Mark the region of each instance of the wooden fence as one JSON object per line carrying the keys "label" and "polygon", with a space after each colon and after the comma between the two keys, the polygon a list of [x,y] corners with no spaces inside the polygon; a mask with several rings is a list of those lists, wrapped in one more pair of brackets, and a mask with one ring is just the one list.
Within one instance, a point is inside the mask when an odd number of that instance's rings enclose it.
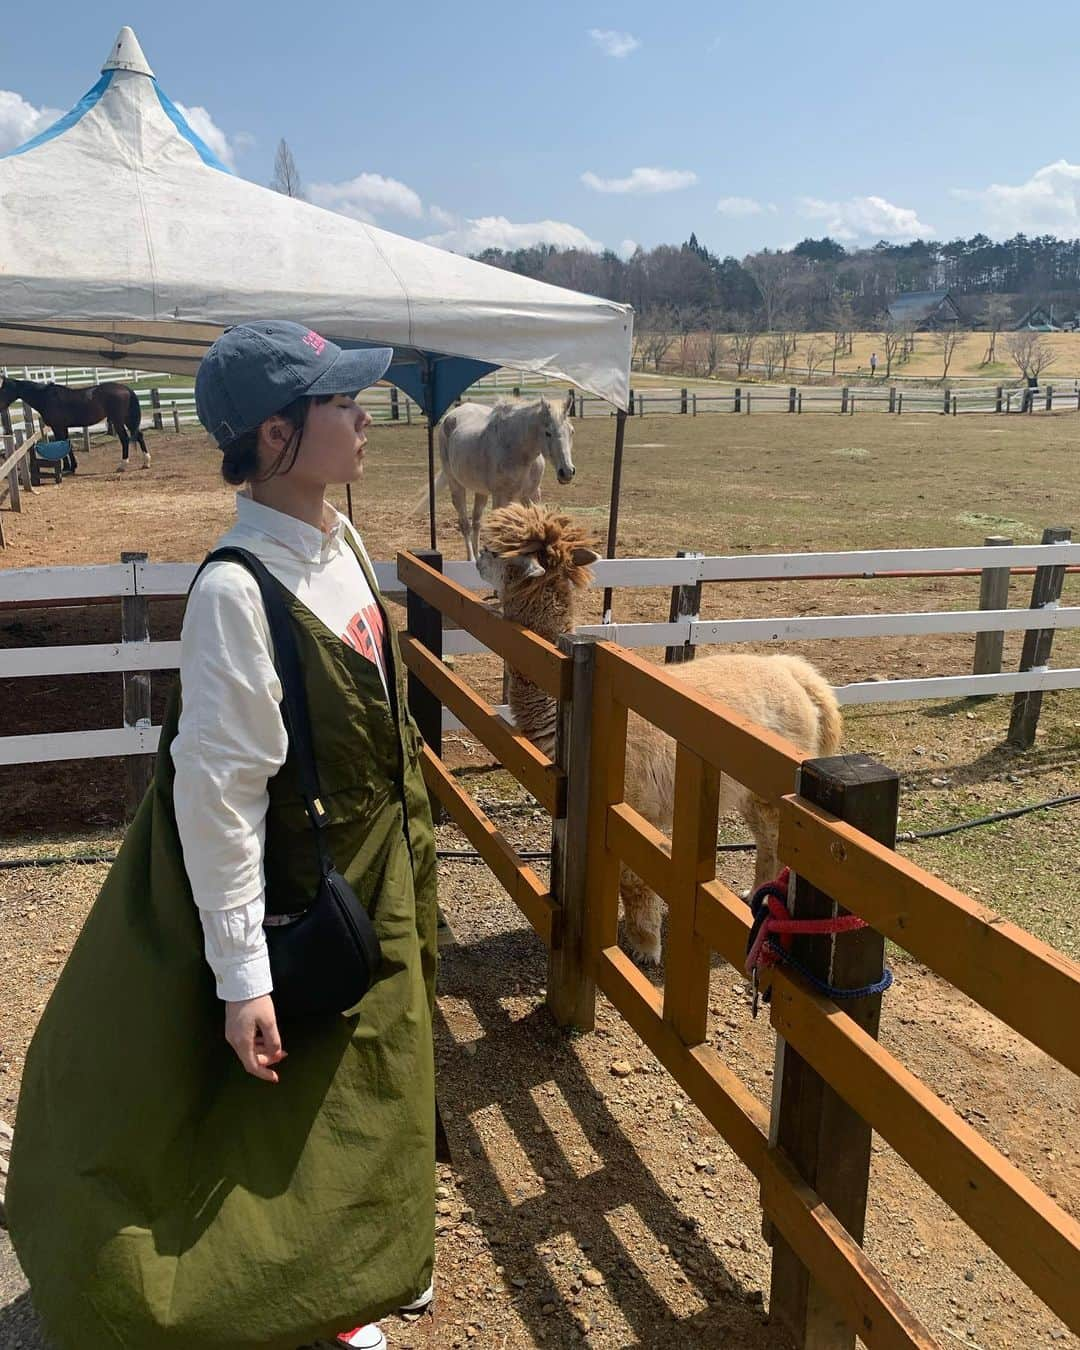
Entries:
{"label": "wooden fence", "polygon": [[[560,1024],[592,1029],[596,989],[602,991],[732,1148],[758,1183],[772,1249],[771,1314],[803,1348],[848,1350],[857,1336],[870,1347],[931,1347],[939,1344],[861,1249],[868,1186],[871,1131],[876,1131],[1066,1324],[1080,1331],[1080,1225],[876,1041],[880,995],[834,1004],[788,968],[776,967],[767,979],[779,1049],[771,1114],[708,1044],[710,961],[714,952],[741,970],[749,931],[749,909],[715,875],[719,774],[731,775],[781,810],[780,855],[798,874],[792,907],[797,916],[857,913],[870,927],[838,938],[797,938],[795,954],[807,968],[842,987],[860,987],[881,974],[886,936],[1074,1072],[1079,1071],[1080,966],[894,853],[897,775],[861,756],[805,762],[793,745],[744,721],[631,653],[591,637],[564,637],[558,648],[504,621],[418,556],[401,555],[397,572],[410,590],[411,631],[402,648],[428,741],[422,763],[430,792],[477,849],[549,950],[548,1005]],[[555,822],[551,882],[546,888],[444,766],[438,754],[441,706],[449,706],[535,797]],[[561,703],[554,760],[540,754],[423,644],[422,635],[442,630],[431,614],[452,619]],[[677,745],[672,836],[665,838],[628,803],[625,779],[627,722],[633,712],[671,736]],[[625,864],[668,906],[664,989],[655,988],[617,945],[619,874]]]}

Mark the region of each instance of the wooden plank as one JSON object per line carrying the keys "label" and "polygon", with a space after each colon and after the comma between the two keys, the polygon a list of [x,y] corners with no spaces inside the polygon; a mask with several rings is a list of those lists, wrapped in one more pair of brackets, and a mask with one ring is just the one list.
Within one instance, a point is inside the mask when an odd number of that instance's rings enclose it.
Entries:
{"label": "wooden plank", "polygon": [[650,823],[634,808],[621,801],[608,809],[605,835],[607,848],[657,894],[666,899],[673,886],[673,872],[670,842],[664,834]]}
{"label": "wooden plank", "polygon": [[[862,1243],[869,1181],[871,1128],[792,1045],[780,1037],[776,1046],[770,1143],[779,1146],[856,1241]],[[815,759],[803,764],[800,779],[803,798],[827,808],[891,848],[895,841],[899,788],[899,774],[860,754]],[[782,1237],[774,1239],[770,1310],[791,1332],[797,1345],[815,1346],[822,1350],[854,1350],[854,1335],[826,1290]],[[884,938],[870,927],[842,936],[794,936],[791,957],[812,975],[839,988],[860,988],[881,979],[884,963]],[[795,918],[818,919],[846,913],[830,893],[815,886],[799,872],[789,906]],[[869,1038],[877,1038],[881,1004],[881,993],[843,1002],[841,1015],[851,1018]]]}
{"label": "wooden plank", "polygon": [[595,1024],[595,980],[588,954],[588,801],[590,788],[593,678],[595,670],[595,642],[579,635],[562,635],[558,647],[572,662],[572,699],[561,703],[554,758],[566,779],[566,812],[552,824],[551,888],[561,911],[560,942],[552,944],[548,964],[547,1005],[558,1025],[591,1032]]}
{"label": "wooden plank", "polygon": [[776,1030],[862,1116],[1069,1327],[1080,1333],[1080,1225],[943,1102],[934,1093],[839,1009],[778,969],[773,979],[772,1018]]}
{"label": "wooden plank", "polygon": [[[1080,628],[1080,607],[1064,607],[1042,612],[1006,609],[891,613],[703,621],[692,622],[690,641],[695,644],[809,640],[823,638],[844,638],[944,633],[980,633],[1028,630],[1038,628]],[[631,634],[636,625],[619,625],[619,641],[625,642],[624,632]]]}
{"label": "wooden plank", "polygon": [[734,711],[630,653],[602,642],[598,647],[597,664],[612,672],[613,696],[678,741],[694,747],[704,760],[732,777],[766,800],[776,800],[791,791],[803,753],[780,736],[757,726]]}
{"label": "wooden plank", "polygon": [[942,1350],[938,1342],[818,1196],[779,1149],[767,1151],[761,1173],[761,1202],[768,1216],[806,1266],[812,1268],[845,1314],[848,1325],[871,1350]]}
{"label": "wooden plank", "polygon": [[400,639],[401,654],[408,669],[422,681],[501,762],[553,817],[563,814],[565,778],[558,768],[525,737],[499,716],[468,686],[413,638],[403,634]]}
{"label": "wooden plank", "polygon": [[953,887],[823,810],[791,795],[780,802],[780,854],[798,872],[814,881],[877,929],[1075,1073],[1080,1073],[1080,965]]}
{"label": "wooden plank", "polygon": [[746,946],[751,925],[751,917],[748,903],[717,879],[698,885],[695,912],[695,932],[711,949],[721,955],[742,974],[745,969]]}
{"label": "wooden plank", "polygon": [[[1034,743],[1043,697],[1042,690],[1028,689],[1015,695],[1006,739],[1008,743],[1023,749],[1031,748]],[[1041,566],[1037,569],[1033,585],[1030,608],[1037,616],[1048,617],[1046,610],[1055,611],[1061,593],[1065,574],[1063,565]],[[1045,668],[1048,664],[1054,638],[1054,626],[1048,624],[1026,633],[1019,667],[1020,671]],[[1065,527],[1050,527],[1043,531],[1042,544],[1048,547],[1071,539],[1071,530]]]}
{"label": "wooden plank", "polygon": [[980,697],[1029,689],[1046,690],[1080,688],[1080,668],[1071,667],[1066,669],[1005,673],[990,675],[919,678],[870,682],[858,682],[839,687],[834,690],[841,705],[869,704],[906,701],[928,698]]}
{"label": "wooden plank", "polygon": [[593,677],[592,757],[590,771],[587,840],[587,874],[590,880],[587,932],[587,957],[594,970],[601,951],[617,944],[620,866],[618,856],[609,848],[606,835],[610,808],[624,798],[627,725],[627,710],[613,699],[609,667],[605,668],[596,660]]}
{"label": "wooden plank", "polygon": [[107,672],[172,670],[179,667],[180,642],[148,642],[0,649],[0,678],[35,677]]}
{"label": "wooden plank", "polygon": [[16,569],[7,569],[0,572],[0,602],[8,601],[25,602],[40,600],[61,600],[97,597],[118,597],[134,593],[134,581],[131,567],[118,564],[75,567],[51,567]]}
{"label": "wooden plank", "polygon": [[43,438],[39,431],[20,440],[16,437],[17,443],[14,449],[0,460],[0,479],[4,478],[14,471],[22,459],[28,455],[32,447],[38,444]]}
{"label": "wooden plank", "polygon": [[998,548],[982,546],[852,551],[806,554],[762,554],[707,557],[701,561],[701,578],[705,581],[807,577],[824,572],[837,575],[872,577],[884,571],[965,567],[1007,566],[1012,567],[1065,563],[1070,564],[1080,561],[1080,543],[1050,545],[1022,545]]}
{"label": "wooden plank", "polygon": [[671,884],[667,893],[668,919],[665,953],[665,985],[663,1017],[683,1042],[692,1046],[704,1042],[707,1036],[710,963],[709,947],[694,932],[697,886],[715,878],[717,828],[720,772],[686,746],[679,743],[676,753],[671,856]]}
{"label": "wooden plank", "polygon": [[[981,573],[979,609],[990,611],[1008,609],[1010,572],[1004,568],[987,568]],[[974,675],[1000,673],[1003,653],[1003,633],[999,630],[992,632],[982,632],[977,636],[972,669]],[[1014,543],[1013,537],[993,535],[984,538],[984,547],[1008,546]]]}
{"label": "wooden plank", "polygon": [[550,696],[559,699],[569,696],[570,669],[568,660],[550,643],[518,625],[511,623],[492,611],[461,587],[427,567],[411,554],[403,553],[398,556],[398,575],[405,584],[422,596],[456,624],[470,632]]}
{"label": "wooden plank", "polygon": [[[439,699],[414,672],[410,671],[407,678],[407,691],[408,705],[423,738],[436,756],[442,757],[442,708]],[[408,635],[427,650],[435,661],[441,664],[443,655],[443,623],[441,613],[414,591],[408,590],[406,604],[407,626]],[[422,562],[436,572],[442,572],[442,554],[427,550],[422,556]]]}
{"label": "wooden plank", "polygon": [[159,725],[145,728],[122,728],[60,733],[38,733],[0,737],[0,765],[49,762],[146,754],[156,751],[160,734]]}
{"label": "wooden plank", "polygon": [[663,1018],[660,993],[619,947],[602,950],[596,968],[599,987],[750,1171],[763,1181],[763,1193],[771,1217],[803,1259],[814,1265],[836,1299],[847,1310],[852,1325],[873,1350],[900,1350],[904,1347],[939,1350],[935,1342],[809,1186],[799,1178],[783,1155],[767,1149],[767,1112],[709,1045],[686,1046]]}
{"label": "wooden plank", "polygon": [[558,906],[531,868],[522,863],[513,847],[487,816],[457,784],[443,763],[425,745],[421,752],[421,765],[426,784],[483,859],[510,897],[526,917],[536,933],[548,947],[558,940]]}

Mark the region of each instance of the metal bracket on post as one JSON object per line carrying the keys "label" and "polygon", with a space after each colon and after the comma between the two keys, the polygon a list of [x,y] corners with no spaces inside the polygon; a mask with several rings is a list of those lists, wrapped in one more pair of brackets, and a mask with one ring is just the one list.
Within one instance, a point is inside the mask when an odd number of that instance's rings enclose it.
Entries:
{"label": "metal bracket on post", "polygon": [[[785,1042],[778,1037],[774,1075],[770,1146],[782,1149],[808,1183],[857,1242],[863,1242],[872,1138],[872,1128]],[[808,761],[801,768],[800,795],[891,848],[895,844],[900,775],[867,756],[859,754]],[[780,1234],[774,1230],[770,1314],[788,1329],[796,1345],[821,1350],[853,1350],[856,1336],[824,1289],[815,1281]],[[840,988],[860,988],[881,979],[885,946],[883,935],[868,927],[836,937],[801,937],[794,940],[791,955],[816,976]],[[830,897],[797,876],[792,911],[797,918],[817,918],[848,913]],[[872,1037],[877,1039],[882,995],[842,1001],[842,1011]],[[774,1011],[783,995],[774,989]]]}
{"label": "metal bracket on post", "polygon": [[560,704],[556,738],[555,761],[566,777],[566,814],[553,822],[551,874],[551,889],[561,908],[557,939],[549,953],[547,1004],[558,1025],[592,1031],[595,1023],[595,975],[588,963],[587,866],[587,838],[592,726],[592,697],[597,639],[588,635],[561,635],[558,648],[572,660],[571,697]]}

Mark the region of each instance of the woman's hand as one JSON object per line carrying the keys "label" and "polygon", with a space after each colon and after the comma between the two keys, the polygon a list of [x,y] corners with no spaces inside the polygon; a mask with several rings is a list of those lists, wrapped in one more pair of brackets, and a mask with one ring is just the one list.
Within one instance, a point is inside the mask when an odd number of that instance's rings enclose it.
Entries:
{"label": "woman's hand", "polygon": [[232,1047],[246,1071],[253,1076],[276,1085],[280,1078],[272,1066],[282,1061],[286,1056],[277,1026],[276,1015],[271,994],[246,1000],[226,1003],[225,1038]]}

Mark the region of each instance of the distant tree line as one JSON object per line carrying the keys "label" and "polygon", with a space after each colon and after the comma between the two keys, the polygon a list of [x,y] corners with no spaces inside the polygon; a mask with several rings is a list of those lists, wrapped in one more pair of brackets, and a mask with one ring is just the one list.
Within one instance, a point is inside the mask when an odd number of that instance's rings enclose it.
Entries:
{"label": "distant tree line", "polygon": [[870,248],[848,249],[832,238],[805,239],[790,250],[763,250],[740,259],[713,254],[692,235],[682,246],[663,245],[622,258],[610,250],[599,253],[542,245],[510,251],[487,249],[478,258],[516,273],[634,305],[642,329],[668,328],[676,332],[731,331],[749,325],[759,333],[833,330],[839,306],[860,331],[880,326],[886,308],[899,294],[949,289],[965,311],[965,324],[982,327],[988,296],[1009,296],[1002,323],[1039,303],[1053,304],[1071,316],[1080,306],[1080,241],[1019,234],[999,243],[982,234],[945,243],[919,240],[906,244],[879,243]]}

